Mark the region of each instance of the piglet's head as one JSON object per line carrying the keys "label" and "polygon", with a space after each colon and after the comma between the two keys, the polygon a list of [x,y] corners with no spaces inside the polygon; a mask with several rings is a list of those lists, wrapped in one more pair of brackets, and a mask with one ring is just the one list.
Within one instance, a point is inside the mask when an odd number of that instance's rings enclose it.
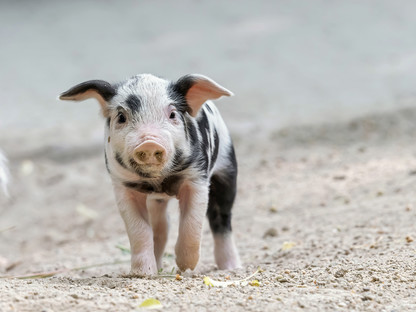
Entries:
{"label": "piglet's head", "polygon": [[232,93],[207,77],[198,74],[182,76],[177,82],[170,82],[149,74],[135,76],[121,83],[111,84],[102,80],[92,80],[81,83],[61,94],[60,99],[67,100],[80,101],[91,98],[97,99],[100,104],[103,115],[106,119],[106,153],[111,173],[118,175],[129,175],[134,174],[144,178],[159,178],[175,171],[190,157],[190,145],[188,131],[189,124],[194,122],[202,105],[208,100],[232,95]]}

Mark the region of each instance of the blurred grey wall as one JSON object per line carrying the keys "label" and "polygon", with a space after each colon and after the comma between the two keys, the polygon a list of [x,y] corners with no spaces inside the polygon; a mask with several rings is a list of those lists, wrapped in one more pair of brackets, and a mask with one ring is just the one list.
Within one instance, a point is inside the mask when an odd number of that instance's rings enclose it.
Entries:
{"label": "blurred grey wall", "polygon": [[138,73],[149,72],[171,79],[193,72],[206,74],[234,92],[236,96],[218,103],[233,131],[244,132],[267,129],[302,123],[343,120],[366,113],[414,105],[416,96],[416,1],[403,1],[206,1],[4,1],[0,2],[0,137],[15,129],[49,128],[67,124],[95,125],[101,122],[98,112],[98,105],[92,101],[81,103],[60,102],[55,99],[59,93],[79,82],[95,78],[117,81]]}

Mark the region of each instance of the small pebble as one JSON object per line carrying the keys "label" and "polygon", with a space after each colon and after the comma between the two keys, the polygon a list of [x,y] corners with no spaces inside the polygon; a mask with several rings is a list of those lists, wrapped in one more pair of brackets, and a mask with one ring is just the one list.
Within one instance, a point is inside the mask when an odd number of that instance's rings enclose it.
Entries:
{"label": "small pebble", "polygon": [[263,238],[271,237],[275,237],[279,234],[278,233],[276,228],[270,228],[263,234]]}
{"label": "small pebble", "polygon": [[373,300],[373,298],[369,296],[364,296],[360,299],[362,299],[362,301],[369,301]]}
{"label": "small pebble", "polygon": [[290,281],[289,280],[281,275],[278,275],[276,278],[278,282],[282,283],[286,283]]}
{"label": "small pebble", "polygon": [[336,271],[334,275],[336,278],[340,278],[345,276],[345,275],[348,271],[344,269],[339,269],[341,270]]}
{"label": "small pebble", "polygon": [[278,210],[275,206],[271,206],[269,209],[269,212],[273,213],[277,213],[278,211]]}

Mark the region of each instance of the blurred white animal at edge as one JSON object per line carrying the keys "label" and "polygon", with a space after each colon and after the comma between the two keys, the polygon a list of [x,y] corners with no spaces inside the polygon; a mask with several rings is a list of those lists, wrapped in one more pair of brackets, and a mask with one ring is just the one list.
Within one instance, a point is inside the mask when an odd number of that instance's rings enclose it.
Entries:
{"label": "blurred white animal at edge", "polygon": [[9,177],[9,171],[7,166],[7,162],[8,162],[6,158],[2,153],[0,150],[0,187],[3,191],[6,196],[8,196],[7,183],[8,185]]}

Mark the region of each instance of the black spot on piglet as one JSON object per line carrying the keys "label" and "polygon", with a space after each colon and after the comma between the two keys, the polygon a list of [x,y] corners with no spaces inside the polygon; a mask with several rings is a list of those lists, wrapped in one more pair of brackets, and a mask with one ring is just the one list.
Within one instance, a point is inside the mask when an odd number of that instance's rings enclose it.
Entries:
{"label": "black spot on piglet", "polygon": [[115,153],[115,158],[119,165],[123,167],[123,168],[127,168],[127,167],[122,158],[120,154],[119,153]]}
{"label": "black spot on piglet", "polygon": [[161,189],[160,192],[168,194],[170,196],[176,195],[179,189],[182,179],[183,178],[179,175],[172,175],[164,179],[161,185]]}
{"label": "black spot on piglet", "polygon": [[150,193],[154,192],[154,190],[153,186],[146,182],[141,182],[137,183],[133,182],[125,182],[122,184],[127,187],[143,193]]}
{"label": "black spot on piglet", "polygon": [[136,112],[138,112],[139,111],[142,104],[141,105],[141,101],[137,95],[132,94],[130,95],[129,95],[126,101],[127,106],[129,107],[131,111]]}

